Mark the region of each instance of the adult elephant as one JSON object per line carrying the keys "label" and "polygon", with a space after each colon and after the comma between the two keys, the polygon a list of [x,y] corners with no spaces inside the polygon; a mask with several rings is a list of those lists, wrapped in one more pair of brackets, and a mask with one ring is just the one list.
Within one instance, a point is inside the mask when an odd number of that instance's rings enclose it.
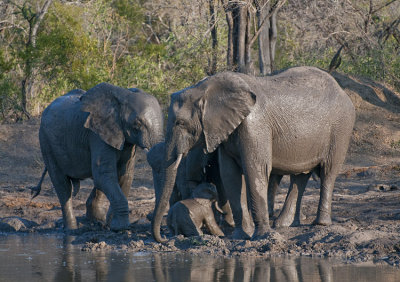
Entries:
{"label": "adult elephant", "polygon": [[142,148],[149,148],[162,140],[163,124],[162,111],[156,98],[138,89],[125,89],[106,83],[102,83],[90,89],[86,93],[82,90],[74,90],[54,100],[43,112],[39,133],[40,145],[44,162],[54,186],[61,205],[65,229],[77,229],[76,219],[73,213],[72,198],[72,185],[79,188],[79,180],[92,177],[95,186],[87,202],[87,216],[95,219],[105,219],[105,214],[102,208],[104,193],[110,203],[110,209],[112,216],[110,227],[113,231],[125,229],[129,226],[129,213],[127,197],[133,180],[133,172],[137,145]]}
{"label": "adult elephant", "polygon": [[324,71],[311,67],[295,67],[270,77],[254,77],[238,73],[224,72],[205,79],[195,85],[172,95],[167,125],[164,179],[162,183],[163,192],[156,204],[152,225],[152,233],[156,241],[162,241],[160,233],[160,224],[175,182],[176,171],[182,158],[194,147],[200,146],[210,153],[218,148],[221,177],[229,199],[235,220],[235,237],[246,238],[241,225],[242,215],[240,201],[242,185],[241,174],[244,173],[255,229],[252,238],[260,238],[270,230],[269,223],[267,185],[271,172],[278,175],[307,173],[316,168],[320,168],[321,185],[319,206],[315,223],[324,225],[331,224],[331,203],[333,186],[341,165],[344,161],[355,119],[355,111],[351,100],[332,77]]}
{"label": "adult elephant", "polygon": [[[192,197],[192,192],[197,186],[203,182],[213,183],[216,187],[218,194],[218,202],[224,213],[225,220],[229,225],[233,226],[234,224],[232,216],[232,212],[224,190],[220,175],[217,152],[213,152],[212,154],[206,154],[201,147],[196,147],[191,150],[182,160],[177,169],[176,181],[169,202],[170,206],[173,206],[177,201],[188,199]],[[157,202],[162,194],[162,189],[161,185],[163,177],[163,169],[165,146],[165,142],[161,142],[151,148],[147,155],[147,160],[152,169],[156,200]]]}

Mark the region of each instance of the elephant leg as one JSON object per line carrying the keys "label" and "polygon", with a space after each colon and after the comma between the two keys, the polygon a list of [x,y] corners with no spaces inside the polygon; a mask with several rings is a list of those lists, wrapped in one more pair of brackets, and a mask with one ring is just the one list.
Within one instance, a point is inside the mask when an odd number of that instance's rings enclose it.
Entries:
{"label": "elephant leg", "polygon": [[235,239],[249,239],[253,230],[247,205],[246,190],[242,177],[242,173],[240,168],[232,158],[228,155],[224,149],[220,147],[218,151],[219,152],[220,170],[221,179],[228,199],[231,206],[235,227],[232,237]]}
{"label": "elephant leg", "polygon": [[330,171],[327,173],[323,172],[321,175],[320,198],[319,204],[317,212],[317,216],[313,224],[318,225],[329,225],[332,223],[331,218],[331,206],[334,183],[336,179],[337,173],[338,172]]}
{"label": "elephant leg", "polygon": [[[272,137],[265,131],[263,136],[252,136],[247,129],[245,133],[239,132],[242,137],[240,143],[241,162],[248,192],[251,204],[251,210],[254,222],[255,228],[252,239],[256,239],[263,238],[270,231],[268,207],[268,185],[272,167],[272,152],[271,141]],[[245,126],[240,128],[245,130]],[[258,140],[263,140],[263,142],[258,142]],[[262,151],[263,156],[259,156]]]}
{"label": "elephant leg", "polygon": [[291,175],[290,178],[291,179],[288,193],[282,210],[278,218],[275,220],[274,225],[275,227],[279,227],[296,226],[300,225],[301,211],[301,202],[304,191],[309,178],[311,174],[309,173],[307,174]]}
{"label": "elephant leg", "polygon": [[123,152],[123,156],[121,159],[118,163],[118,168],[119,184],[123,193],[127,199],[132,185],[134,174],[134,169],[136,158],[136,146],[134,145],[130,148],[126,149],[125,148]]}
{"label": "elephant leg", "polygon": [[118,172],[116,164],[118,164],[117,159],[117,154],[113,151],[103,142],[94,138],[90,147],[98,149],[92,151],[92,174],[95,187],[105,194],[110,204],[110,208],[113,214],[110,224],[110,228],[115,231],[129,229],[129,209],[128,202],[119,184]]}
{"label": "elephant leg", "polygon": [[186,222],[177,221],[178,229],[178,231],[176,235],[181,234],[182,234],[187,237],[197,236],[201,236],[203,234],[199,226],[198,226],[191,220],[184,221]]}
{"label": "elephant leg", "polygon": [[283,177],[283,175],[281,175],[271,174],[270,177],[268,187],[268,204],[269,216],[272,218],[274,214],[274,205],[275,201],[276,193],[279,187],[279,185]]}
{"label": "elephant leg", "polygon": [[73,212],[72,195],[72,187],[70,178],[67,176],[62,174],[61,171],[53,166],[49,166],[48,171],[52,182],[54,186],[61,206],[63,218],[64,228],[68,230],[73,230],[78,228],[77,222]]}
{"label": "elephant leg", "polygon": [[224,234],[222,230],[220,228],[215,220],[214,215],[212,209],[208,210],[210,211],[205,211],[206,213],[204,222],[207,229],[213,235],[220,236],[224,236]]}
{"label": "elephant leg", "polygon": [[[136,146],[132,145],[127,147],[123,150],[121,158],[117,164],[118,174],[118,183],[126,199],[128,199],[134,176],[134,169],[136,158]],[[106,219],[107,225],[111,225],[113,217],[113,212],[111,204],[110,206],[107,215]]]}
{"label": "elephant leg", "polygon": [[99,221],[106,222],[106,217],[107,209],[109,205],[106,197],[103,192],[102,192],[94,186],[86,202],[86,216],[89,220],[94,221]]}
{"label": "elephant leg", "polygon": [[343,138],[337,138],[334,143],[330,146],[332,150],[326,160],[321,164],[320,169],[320,179],[321,183],[320,188],[320,199],[316,219],[312,224],[321,225],[330,225],[332,221],[331,220],[331,210],[332,196],[335,182],[336,178],[345,159],[349,143],[349,139]]}

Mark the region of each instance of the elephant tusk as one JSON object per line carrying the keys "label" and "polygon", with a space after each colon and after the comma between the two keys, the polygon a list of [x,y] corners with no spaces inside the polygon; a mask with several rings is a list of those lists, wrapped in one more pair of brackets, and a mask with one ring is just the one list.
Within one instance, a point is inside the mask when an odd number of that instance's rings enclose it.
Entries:
{"label": "elephant tusk", "polygon": [[215,207],[217,211],[224,215],[226,214],[220,207],[218,203],[218,201],[215,202]]}
{"label": "elephant tusk", "polygon": [[180,155],[179,153],[177,159],[175,163],[174,170],[177,170],[182,159],[183,155],[181,152]]}

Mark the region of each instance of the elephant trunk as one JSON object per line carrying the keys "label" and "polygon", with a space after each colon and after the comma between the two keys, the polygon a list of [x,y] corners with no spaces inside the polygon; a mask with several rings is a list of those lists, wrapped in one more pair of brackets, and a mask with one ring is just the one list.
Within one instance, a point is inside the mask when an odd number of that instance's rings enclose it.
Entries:
{"label": "elephant trunk", "polygon": [[167,241],[161,237],[160,231],[161,221],[165,212],[166,212],[167,206],[172,193],[176,178],[177,170],[182,159],[182,154],[178,154],[177,160],[165,168],[165,173],[163,173],[163,179],[162,192],[161,197],[157,200],[153,217],[152,222],[152,236],[156,241],[161,243]]}

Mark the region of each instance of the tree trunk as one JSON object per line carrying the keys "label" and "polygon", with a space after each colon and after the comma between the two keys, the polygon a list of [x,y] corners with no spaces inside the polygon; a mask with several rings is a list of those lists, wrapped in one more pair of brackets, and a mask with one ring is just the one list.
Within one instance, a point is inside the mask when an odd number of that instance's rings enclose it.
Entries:
{"label": "tree trunk", "polygon": [[266,3],[265,6],[261,5],[261,7],[257,7],[257,28],[262,29],[260,33],[258,38],[259,52],[259,64],[260,74],[265,75],[271,73],[272,67],[271,69],[270,42],[269,32],[270,28],[270,21],[266,21],[263,23],[264,19],[266,18],[270,11],[270,3]]}
{"label": "tree trunk", "polygon": [[269,49],[270,53],[270,72],[274,71],[274,65],[276,49],[277,35],[277,24],[276,20],[277,10],[275,10],[272,14],[272,15],[270,19],[269,40],[270,45]]}
{"label": "tree trunk", "polygon": [[236,29],[236,35],[235,33],[236,40],[234,40],[234,44],[236,45],[236,51],[237,49],[236,56],[234,57],[235,61],[235,65],[237,66],[237,71],[241,72],[245,69],[246,63],[246,58],[245,60],[246,52],[246,41],[247,21],[247,17],[248,15],[246,6],[239,6],[237,9],[237,17],[233,20],[237,22],[236,23],[237,28]]}
{"label": "tree trunk", "polygon": [[216,20],[215,5],[214,0],[209,0],[210,20],[211,35],[212,41],[212,55],[208,73],[208,75],[212,75],[216,73],[217,71],[218,50],[218,42],[217,33]]}
{"label": "tree trunk", "polygon": [[228,29],[228,33],[227,52],[227,66],[229,70],[233,70],[233,64],[234,58],[233,60],[234,55],[233,38],[234,25],[232,9],[229,5],[224,3],[225,7],[226,21],[227,21]]}

